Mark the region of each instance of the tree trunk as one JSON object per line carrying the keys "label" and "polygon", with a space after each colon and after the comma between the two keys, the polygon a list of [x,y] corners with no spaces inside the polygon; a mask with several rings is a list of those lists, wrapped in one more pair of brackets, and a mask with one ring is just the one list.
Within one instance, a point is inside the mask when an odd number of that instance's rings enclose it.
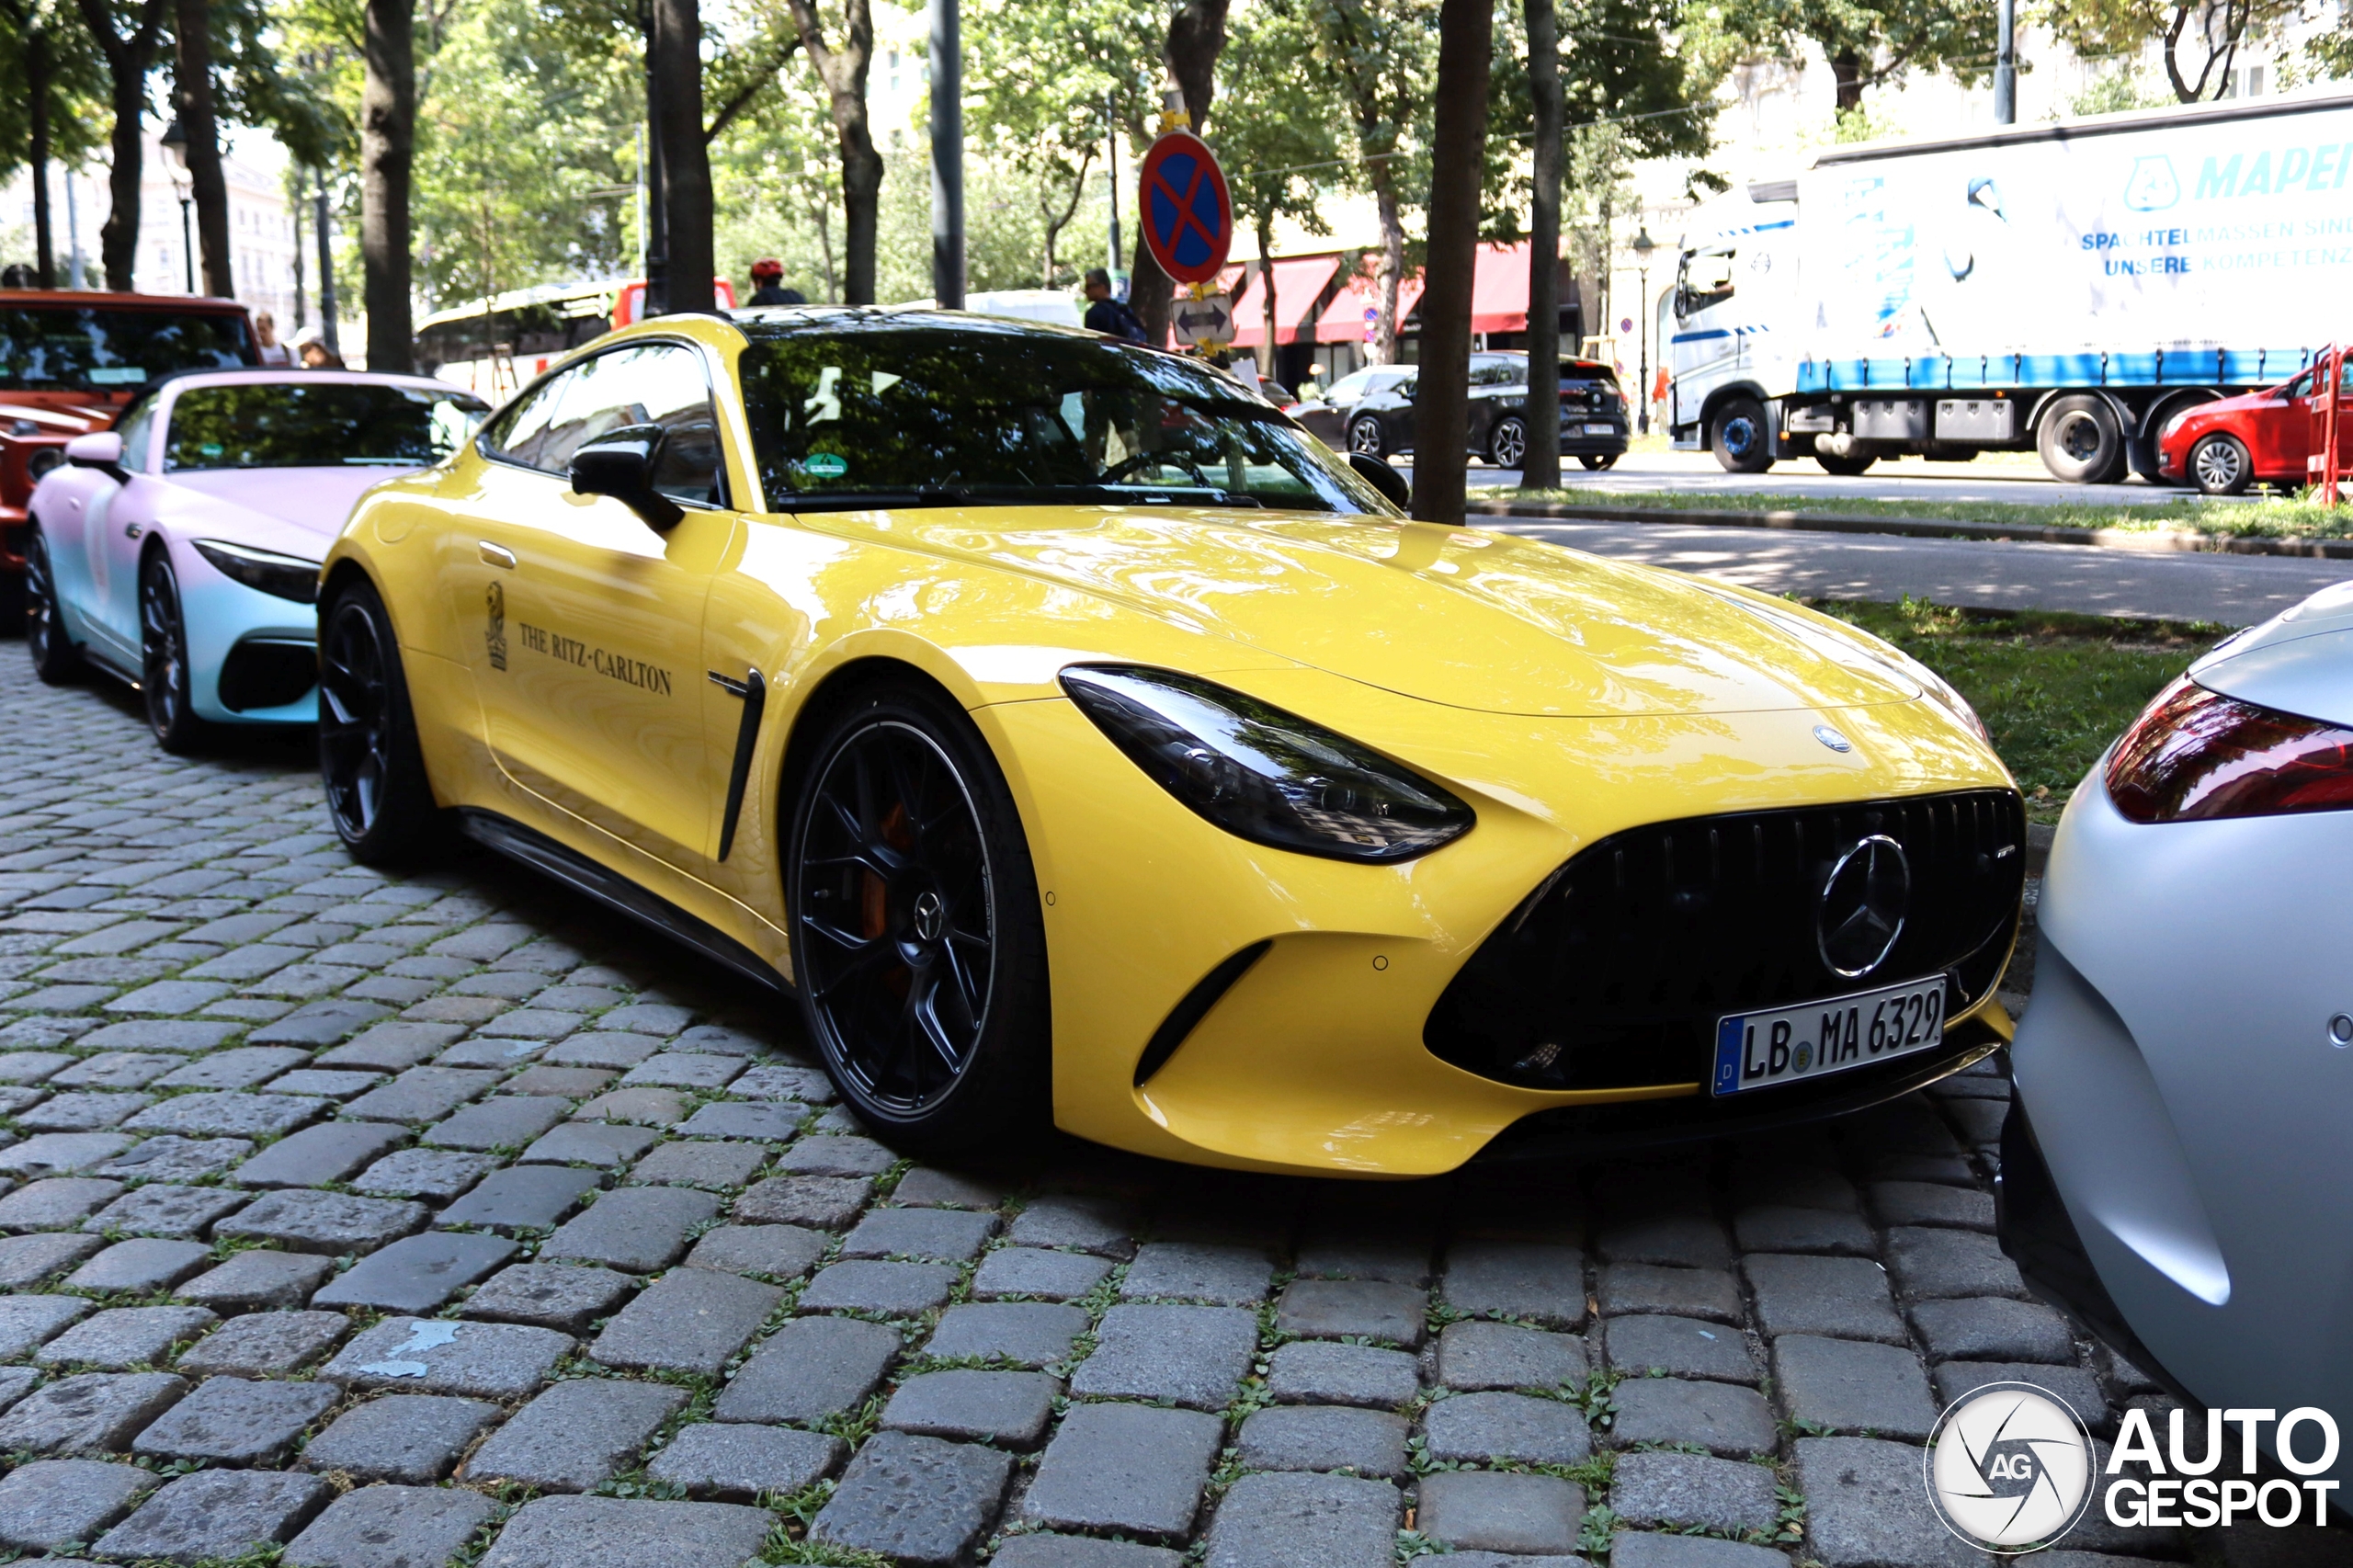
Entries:
{"label": "tree trunk", "polygon": [[1399,359],[1400,301],[1404,263],[1404,237],[1399,199],[1386,159],[1382,159],[1373,166],[1377,210],[1382,236],[1381,294],[1373,340],[1368,349],[1368,362],[1375,364],[1393,364]]}
{"label": "tree trunk", "polygon": [[[1204,135],[1214,97],[1214,72],[1224,43],[1229,0],[1181,0],[1171,19],[1165,47],[1166,63],[1182,97],[1190,129],[1197,135]],[[1168,339],[1175,286],[1153,258],[1142,237],[1145,221],[1140,210],[1129,303],[1143,327],[1147,342],[1158,345]]]}
{"label": "tree trunk", "polygon": [[1040,287],[1051,290],[1055,287],[1054,278],[1058,268],[1058,237],[1074,218],[1076,207],[1083,199],[1091,167],[1093,153],[1091,147],[1082,158],[1077,174],[1072,184],[1070,198],[1058,217],[1052,211],[1049,199],[1040,196],[1041,217],[1044,221],[1043,273]]}
{"label": "tree trunk", "polygon": [[230,217],[214,110],[208,0],[176,0],[175,81],[175,102],[185,140],[184,152],[193,195],[205,294],[223,298],[235,298],[236,287],[231,247]]}
{"label": "tree trunk", "polygon": [[1521,486],[1531,489],[1557,489],[1561,480],[1559,439],[1553,433],[1559,420],[1559,242],[1564,108],[1560,80],[1555,0],[1524,0],[1529,70],[1535,120],[1528,326],[1529,391],[1524,411],[1529,439]]}
{"label": "tree trunk", "polygon": [[1493,0],[1443,0],[1439,16],[1440,49],[1435,103],[1432,189],[1428,213],[1428,260],[1422,304],[1422,354],[1415,402],[1415,448],[1413,517],[1423,521],[1457,525],[1464,518],[1471,318],[1492,49]]}
{"label": "tree trunk", "polygon": [[1836,86],[1836,110],[1841,116],[1859,110],[1862,106],[1864,63],[1859,51],[1850,45],[1826,51],[1833,69]]}
{"label": "tree trunk", "polygon": [[1261,207],[1256,215],[1256,234],[1260,263],[1264,338],[1259,358],[1259,373],[1269,378],[1276,378],[1279,322],[1271,252],[1274,209],[1269,205]]}
{"label": "tree trunk", "polygon": [[698,0],[654,0],[654,73],[659,83],[656,105],[663,152],[667,244],[667,310],[709,313],[715,308],[712,187],[703,127],[700,49],[702,34]]}
{"label": "tree trunk", "polygon": [[114,122],[110,135],[109,212],[101,231],[101,257],[108,289],[122,292],[133,290],[140,225],[143,153],[142,117],[145,109],[145,85],[157,48],[170,0],[143,0],[134,31],[127,38],[116,32],[109,0],[76,0],[81,16],[108,62]]}
{"label": "tree trunk", "polygon": [[48,180],[51,144],[50,110],[51,56],[41,17],[27,9],[25,28],[25,67],[29,100],[28,163],[33,185],[37,287],[44,290],[55,288],[52,222]]}
{"label": "tree trunk", "polygon": [[411,207],[415,100],[414,56],[414,0],[365,0],[365,73],[360,114],[363,301],[368,317],[366,359],[371,370],[406,372],[414,369],[411,311]]}
{"label": "tree trunk", "polygon": [[874,303],[880,187],[885,168],[872,141],[867,106],[867,76],[872,52],[873,30],[870,0],[847,0],[846,36],[839,50],[827,43],[812,0],[788,0],[803,47],[826,87],[841,164],[845,219],[843,295],[846,304]]}

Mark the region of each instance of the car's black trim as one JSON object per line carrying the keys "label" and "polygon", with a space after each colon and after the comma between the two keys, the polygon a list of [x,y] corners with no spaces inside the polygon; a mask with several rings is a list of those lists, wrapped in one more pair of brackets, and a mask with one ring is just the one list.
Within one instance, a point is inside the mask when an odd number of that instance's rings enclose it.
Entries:
{"label": "car's black trim", "polygon": [[460,826],[468,837],[549,876],[773,991],[790,995],[792,986],[756,952],[713,926],[547,835],[499,813],[470,807],[458,809]]}
{"label": "car's black trim", "polygon": [[1263,939],[1237,950],[1214,967],[1179,1001],[1152,1036],[1138,1061],[1132,1083],[1140,1088],[1165,1065],[1221,998],[1271,949],[1271,940]]}
{"label": "car's black trim", "polygon": [[1665,1098],[1562,1107],[1534,1113],[1506,1129],[1474,1157],[1483,1161],[1581,1159],[1613,1151],[1751,1135],[1859,1111],[1906,1094],[1976,1063],[2005,1043],[1990,1025],[1972,1017],[1948,1030],[1944,1050],[1779,1087],[1721,1097],[1699,1093]]}
{"label": "car's black trim", "polygon": [[714,671],[708,672],[710,680],[744,702],[729,778],[717,858],[723,864],[730,853],[753,762],[765,704],[766,685],[759,670],[749,667],[745,679],[739,682]]}
{"label": "car's black trim", "polygon": [[222,706],[233,712],[279,707],[294,702],[317,687],[319,653],[313,640],[280,637],[250,637],[237,642],[224,658],[217,680],[217,694]]}
{"label": "car's black trim", "polygon": [[2188,1408],[2198,1408],[2202,1403],[2173,1377],[2130,1327],[2099,1278],[2060,1194],[2022,1103],[2014,1095],[2002,1129],[2000,1166],[1995,1182],[1997,1235],[2002,1249],[2017,1266],[2030,1293],[2059,1311],[2165,1387]]}

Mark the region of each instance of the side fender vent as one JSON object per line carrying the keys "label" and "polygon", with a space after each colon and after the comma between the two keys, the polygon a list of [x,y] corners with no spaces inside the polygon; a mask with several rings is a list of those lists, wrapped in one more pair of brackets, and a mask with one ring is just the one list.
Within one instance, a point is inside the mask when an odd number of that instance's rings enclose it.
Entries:
{"label": "side fender vent", "polygon": [[1151,1037],[1136,1065],[1133,1082],[1140,1088],[1165,1064],[1211,1009],[1271,947],[1271,940],[1263,939],[1236,951],[1215,966],[1180,1000]]}

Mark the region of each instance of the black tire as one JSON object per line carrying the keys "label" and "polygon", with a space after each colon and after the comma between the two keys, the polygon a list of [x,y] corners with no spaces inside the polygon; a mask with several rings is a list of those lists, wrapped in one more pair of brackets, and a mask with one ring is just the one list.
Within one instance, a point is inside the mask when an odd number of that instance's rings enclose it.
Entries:
{"label": "black tire", "polygon": [[1763,405],[1752,397],[1737,396],[1727,399],[1716,411],[1710,423],[1710,445],[1719,463],[1727,472],[1761,473],[1772,467],[1770,435]]}
{"label": "black tire", "polygon": [[869,687],[824,722],[814,738],[789,832],[787,900],[792,958],[803,1019],[838,1090],[858,1116],[901,1147],[938,1156],[974,1152],[1051,1127],[1049,983],[1039,892],[1018,812],[987,744],[954,702],[914,678]]}
{"label": "black tire", "polygon": [[192,680],[184,615],[176,575],[165,553],[152,550],[140,565],[139,602],[142,645],[142,693],[147,720],[160,745],[167,752],[183,756],[201,744],[210,727],[193,712]]}
{"label": "black tire", "polygon": [[1579,457],[1580,463],[1588,471],[1600,471],[1612,468],[1619,460],[1619,454],[1584,454]]}
{"label": "black tire", "polygon": [[1490,463],[1500,469],[1521,470],[1528,453],[1529,435],[1527,424],[1518,415],[1507,415],[1498,420],[1490,431],[1485,456]]}
{"label": "black tire", "polygon": [[1816,451],[1815,460],[1829,474],[1845,477],[1859,476],[1868,472],[1877,461],[1876,455],[1859,455],[1837,456]]}
{"label": "black tire", "polygon": [[380,595],[365,578],[347,580],[321,609],[318,621],[321,661],[319,739],[322,774],[332,824],[352,858],[369,866],[412,864],[431,853],[445,838],[447,816],[438,809],[422,758],[397,641]]}
{"label": "black tire", "polygon": [[2253,479],[2252,457],[2244,444],[2234,436],[2219,432],[2200,438],[2188,451],[2186,465],[2187,477],[2205,494],[2237,495],[2246,492]]}
{"label": "black tire", "polygon": [[2057,399],[2045,413],[2038,436],[2039,453],[2048,471],[2063,483],[2112,484],[2121,479],[2128,466],[2127,440],[2113,411],[2104,399],[2087,394],[2075,394]]}
{"label": "black tire", "polygon": [[54,577],[43,533],[37,527],[30,531],[26,547],[25,587],[27,603],[25,632],[36,676],[45,684],[58,686],[76,682],[86,667],[80,653],[67,635],[58,606]]}
{"label": "black tire", "polygon": [[21,574],[0,574],[0,631],[14,633],[23,632],[27,628],[29,601],[26,577]]}
{"label": "black tire", "polygon": [[1379,416],[1370,414],[1357,415],[1349,422],[1347,432],[1347,450],[1373,457],[1387,457],[1389,449],[1385,428]]}

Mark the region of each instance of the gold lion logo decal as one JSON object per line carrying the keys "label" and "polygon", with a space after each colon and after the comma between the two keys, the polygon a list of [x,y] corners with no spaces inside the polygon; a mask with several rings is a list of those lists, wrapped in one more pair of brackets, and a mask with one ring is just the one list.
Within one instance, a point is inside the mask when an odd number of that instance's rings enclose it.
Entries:
{"label": "gold lion logo decal", "polygon": [[494,581],[488,585],[485,597],[487,610],[486,642],[489,662],[494,669],[504,671],[507,668],[507,653],[505,629],[506,617],[503,586],[500,583]]}

